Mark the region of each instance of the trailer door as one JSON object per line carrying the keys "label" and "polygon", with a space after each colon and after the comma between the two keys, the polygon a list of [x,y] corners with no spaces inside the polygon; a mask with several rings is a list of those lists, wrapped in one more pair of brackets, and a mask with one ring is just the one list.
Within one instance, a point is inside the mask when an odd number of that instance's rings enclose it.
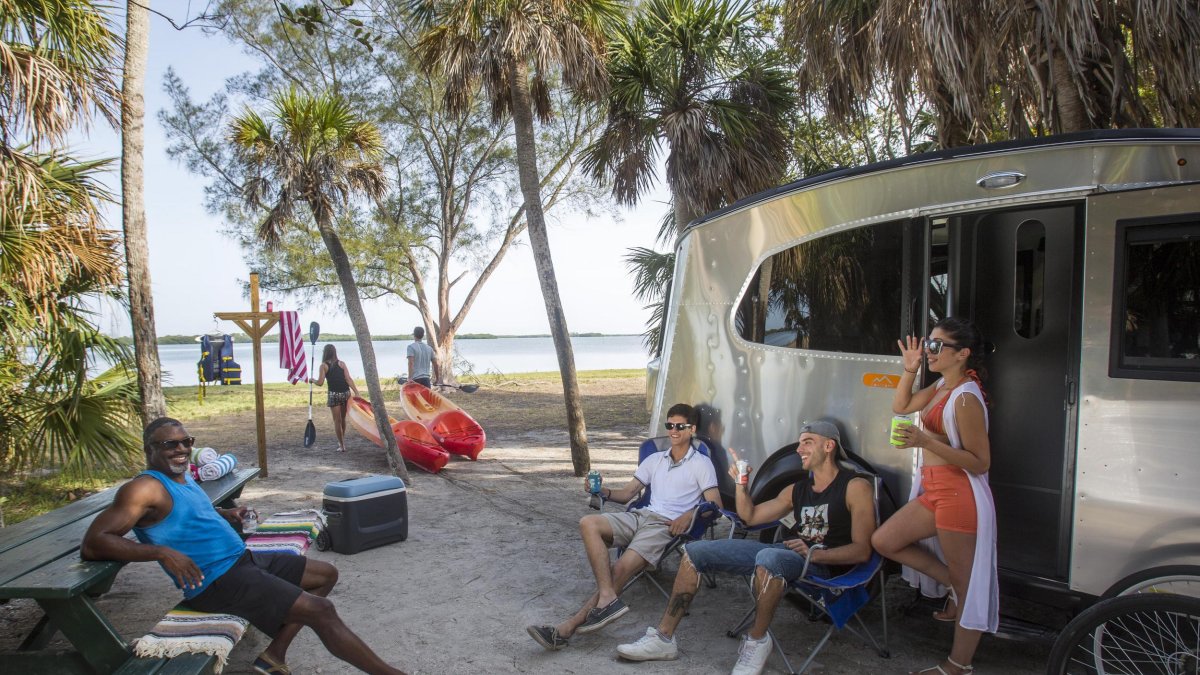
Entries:
{"label": "trailer door", "polygon": [[989,478],[998,512],[998,563],[1004,570],[1053,579],[1066,579],[1072,496],[1070,459],[1073,455],[1075,403],[1079,307],[1078,252],[1081,248],[1081,209],[1074,204],[973,214],[950,220],[951,264],[951,304],[955,314],[969,316],[996,350],[986,359],[992,457]]}

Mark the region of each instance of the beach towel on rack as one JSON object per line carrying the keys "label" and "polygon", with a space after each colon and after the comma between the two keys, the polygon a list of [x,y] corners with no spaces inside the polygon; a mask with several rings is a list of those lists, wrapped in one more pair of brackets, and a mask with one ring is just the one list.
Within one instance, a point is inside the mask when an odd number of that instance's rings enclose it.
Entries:
{"label": "beach towel on rack", "polygon": [[288,381],[294,385],[308,377],[308,367],[305,357],[303,336],[297,311],[280,311],[280,367],[288,370]]}

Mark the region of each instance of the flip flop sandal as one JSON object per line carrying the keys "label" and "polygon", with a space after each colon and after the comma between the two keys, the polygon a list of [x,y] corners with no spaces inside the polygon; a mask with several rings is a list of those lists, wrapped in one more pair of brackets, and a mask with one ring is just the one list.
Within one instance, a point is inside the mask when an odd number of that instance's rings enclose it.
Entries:
{"label": "flip flop sandal", "polygon": [[291,675],[291,671],[286,664],[276,662],[264,654],[259,655],[255,660],[253,664],[253,668],[254,672],[260,675]]}

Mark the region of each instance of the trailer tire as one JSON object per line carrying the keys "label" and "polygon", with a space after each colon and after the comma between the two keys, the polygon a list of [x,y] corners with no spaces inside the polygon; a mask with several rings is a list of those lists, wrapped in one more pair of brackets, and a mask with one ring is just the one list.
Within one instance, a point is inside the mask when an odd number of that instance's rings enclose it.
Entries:
{"label": "trailer tire", "polygon": [[1104,593],[1102,599],[1148,592],[1165,593],[1172,593],[1194,597],[1200,597],[1200,566],[1190,565],[1170,565],[1141,571],[1126,577],[1117,582]]}
{"label": "trailer tire", "polygon": [[1066,626],[1055,642],[1047,663],[1046,675],[1068,675],[1079,673],[1094,675],[1114,675],[1119,673],[1144,672],[1161,673],[1165,675],[1196,675],[1200,659],[1200,598],[1162,593],[1138,593],[1103,600],[1081,613]]}

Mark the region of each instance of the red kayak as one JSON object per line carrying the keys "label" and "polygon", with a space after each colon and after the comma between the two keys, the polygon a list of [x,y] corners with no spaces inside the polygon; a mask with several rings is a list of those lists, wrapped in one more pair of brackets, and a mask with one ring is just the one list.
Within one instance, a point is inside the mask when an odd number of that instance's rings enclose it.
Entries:
{"label": "red kayak", "polygon": [[[409,420],[398,421],[394,418],[389,418],[390,425],[397,442],[401,456],[406,460],[431,473],[438,473],[447,463],[450,455],[440,445],[428,429],[420,423]],[[347,419],[357,431],[380,447],[385,446],[378,430],[370,403],[361,397],[352,397],[347,408]]]}
{"label": "red kayak", "polygon": [[471,417],[460,409],[441,413],[429,425],[429,429],[436,440],[448,452],[468,457],[474,461],[482,451],[486,443],[486,435],[482,427]]}
{"label": "red kayak", "polygon": [[403,408],[410,419],[419,421],[429,428],[435,438],[446,451],[476,460],[486,444],[486,435],[480,424],[449,399],[415,382],[408,382],[402,387],[401,400]]}

